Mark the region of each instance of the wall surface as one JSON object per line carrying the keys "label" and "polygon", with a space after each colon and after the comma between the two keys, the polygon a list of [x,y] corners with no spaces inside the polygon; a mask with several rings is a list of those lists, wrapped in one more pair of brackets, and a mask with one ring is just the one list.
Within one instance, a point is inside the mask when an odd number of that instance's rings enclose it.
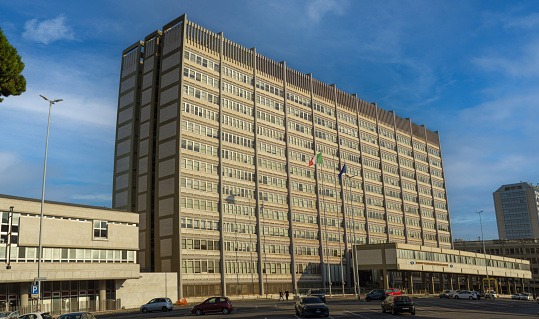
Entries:
{"label": "wall surface", "polygon": [[128,308],[137,308],[154,298],[162,298],[167,297],[171,299],[174,304],[178,301],[178,296],[177,273],[140,273],[140,278],[136,279],[116,280],[116,297],[121,300],[122,307]]}

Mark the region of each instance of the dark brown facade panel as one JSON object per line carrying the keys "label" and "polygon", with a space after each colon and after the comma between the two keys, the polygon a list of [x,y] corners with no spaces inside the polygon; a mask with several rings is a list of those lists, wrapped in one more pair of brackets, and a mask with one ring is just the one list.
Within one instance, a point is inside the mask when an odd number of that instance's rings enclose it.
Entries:
{"label": "dark brown facade panel", "polygon": [[265,74],[270,77],[274,78],[275,80],[282,81],[283,77],[282,68],[279,63],[257,53],[256,56],[257,62],[256,60],[257,70]]}
{"label": "dark brown facade panel", "polygon": [[319,97],[329,102],[334,100],[334,90],[331,86],[324,83],[315,79],[313,79],[313,93]]}
{"label": "dark brown facade panel", "polygon": [[353,96],[340,90],[336,90],[337,102],[337,104],[341,105],[344,108],[350,111],[355,112],[356,108],[356,100],[355,102],[356,97]]}
{"label": "dark brown facade panel", "polygon": [[375,105],[365,101],[361,100],[360,99],[359,106],[359,110],[358,110],[360,115],[363,116],[367,117],[371,119],[376,120],[376,109],[377,107]]}
{"label": "dark brown facade panel", "polygon": [[440,144],[439,135],[437,131],[435,132],[432,131],[427,129],[426,131],[427,133],[427,138],[428,142],[439,146]]}
{"label": "dark brown facade panel", "polygon": [[393,119],[393,113],[380,108],[378,108],[379,121],[389,126],[394,126]]}
{"label": "dark brown facade panel", "polygon": [[411,129],[410,126],[410,121],[401,117],[397,116],[395,116],[395,122],[396,129],[401,131],[405,134],[408,135]]}
{"label": "dark brown facade panel", "polygon": [[423,126],[416,124],[412,122],[411,124],[412,126],[412,135],[417,138],[420,138],[422,141],[425,140],[425,129]]}
{"label": "dark brown facade panel", "polygon": [[292,85],[298,89],[303,91],[306,93],[308,93],[310,89],[309,78],[309,76],[301,73],[295,70],[291,69],[287,67],[286,70],[287,74],[286,78],[287,80],[287,84],[288,84]]}
{"label": "dark brown facade panel", "polygon": [[249,67],[247,68],[252,68],[252,51],[233,42],[227,39],[224,39],[223,44],[224,49],[223,50],[223,54],[225,58],[234,63],[243,65]]}

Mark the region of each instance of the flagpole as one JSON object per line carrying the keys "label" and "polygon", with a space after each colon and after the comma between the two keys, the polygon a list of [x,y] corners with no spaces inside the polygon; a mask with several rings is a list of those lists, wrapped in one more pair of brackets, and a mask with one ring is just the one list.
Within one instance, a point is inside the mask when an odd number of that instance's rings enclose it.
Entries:
{"label": "flagpole", "polygon": [[357,255],[356,257],[357,249],[353,246],[357,244],[356,239],[355,225],[355,221],[353,209],[353,203],[351,185],[351,176],[347,174],[348,178],[349,183],[348,183],[350,198],[352,220],[353,226],[352,224],[353,236],[352,253],[353,259],[352,263],[354,276],[354,285],[357,295],[358,293],[358,299],[360,296],[360,292],[358,291],[359,287],[359,280],[357,272]]}
{"label": "flagpole", "polygon": [[325,192],[324,185],[323,164],[323,160],[321,159],[320,163],[318,161],[318,154],[316,155],[317,159],[317,164],[320,164],[321,164],[322,188],[323,199],[324,217],[325,232],[326,252],[326,258],[327,278],[329,286],[329,295],[332,296],[331,283],[330,271],[329,258],[328,242],[327,233],[327,222],[326,213]]}
{"label": "flagpole", "polygon": [[[338,218],[339,224],[338,222],[337,228],[338,226],[339,244],[339,253],[338,255],[340,259],[341,280],[343,297],[345,296],[344,277],[343,270],[342,257],[341,236],[341,231],[340,233],[342,219]],[[339,207],[337,197],[336,172],[335,167],[336,169],[335,158],[335,152],[333,152],[334,172],[334,180],[335,192],[336,206],[337,208]],[[339,210],[337,209],[337,216],[339,216]]]}

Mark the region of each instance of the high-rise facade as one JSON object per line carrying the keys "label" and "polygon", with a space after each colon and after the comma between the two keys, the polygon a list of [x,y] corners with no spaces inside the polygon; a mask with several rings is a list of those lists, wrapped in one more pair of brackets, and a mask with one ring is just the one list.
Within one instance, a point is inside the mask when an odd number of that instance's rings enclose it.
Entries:
{"label": "high-rise facade", "polygon": [[501,239],[512,239],[539,238],[539,187],[525,182],[503,185],[493,193],[499,237]]}
{"label": "high-rise facade", "polygon": [[[113,207],[140,213],[140,251],[138,260],[143,268],[153,271],[178,271],[180,292],[184,296],[212,294],[264,293],[287,289],[294,292],[299,287],[317,287],[344,282],[349,286],[353,276],[351,254],[353,244],[398,242],[449,248],[452,243],[439,134],[365,101],[290,68],[283,62],[276,62],[261,55],[254,48],[248,49],[191,22],[184,15],[123,51],[118,111],[113,194]],[[309,166],[310,159],[320,152],[322,159],[315,165]],[[346,164],[346,175],[336,176]]]}

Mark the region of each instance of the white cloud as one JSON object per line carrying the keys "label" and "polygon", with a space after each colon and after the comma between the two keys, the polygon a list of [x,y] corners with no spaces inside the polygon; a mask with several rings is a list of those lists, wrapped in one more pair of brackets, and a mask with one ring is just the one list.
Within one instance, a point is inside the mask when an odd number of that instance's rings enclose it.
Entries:
{"label": "white cloud", "polygon": [[472,60],[478,66],[488,71],[500,72],[505,73],[513,77],[518,78],[539,77],[539,41],[536,40],[522,48],[514,47],[509,51],[503,52],[497,52],[493,54],[477,58]]}
{"label": "white cloud", "polygon": [[335,0],[316,0],[308,2],[307,7],[307,15],[310,20],[316,23],[320,22],[321,19],[327,14],[332,13],[338,15],[343,15],[345,10],[344,9],[345,4],[343,2],[339,2]]}
{"label": "white cloud", "polygon": [[525,16],[513,17],[515,18],[507,19],[504,23],[504,28],[507,29],[532,29],[538,26],[539,26],[539,13],[532,13],[532,14]]}
{"label": "white cloud", "polygon": [[66,25],[66,19],[62,14],[56,18],[39,22],[37,19],[28,20],[25,24],[25,30],[22,35],[26,39],[42,43],[46,45],[53,42],[60,40],[74,40],[74,35],[72,29]]}

